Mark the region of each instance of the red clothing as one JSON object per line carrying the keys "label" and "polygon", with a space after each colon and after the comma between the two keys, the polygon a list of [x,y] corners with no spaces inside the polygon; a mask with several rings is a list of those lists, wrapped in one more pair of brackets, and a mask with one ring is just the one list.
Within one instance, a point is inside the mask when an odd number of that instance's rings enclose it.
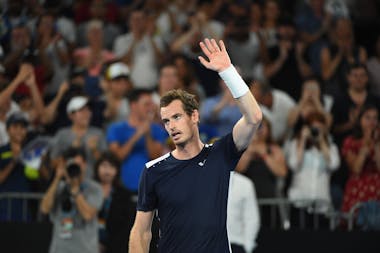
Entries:
{"label": "red clothing", "polygon": [[[374,155],[374,150],[371,150],[369,155],[364,163],[362,170],[359,175],[351,174],[346,184],[345,192],[342,207],[342,211],[347,212],[358,202],[363,202],[371,200],[376,200],[380,201],[380,171],[376,164]],[[348,136],[345,140],[343,144],[342,151],[342,156],[347,156],[351,152],[358,154],[360,149],[363,144],[361,139],[356,139],[352,136]]]}

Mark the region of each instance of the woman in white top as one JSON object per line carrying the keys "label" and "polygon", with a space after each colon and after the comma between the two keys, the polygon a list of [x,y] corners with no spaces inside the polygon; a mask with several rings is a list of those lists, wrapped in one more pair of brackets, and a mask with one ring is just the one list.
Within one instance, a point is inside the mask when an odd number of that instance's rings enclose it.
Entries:
{"label": "woman in white top", "polygon": [[[339,152],[337,147],[329,137],[326,117],[321,113],[316,111],[308,115],[305,123],[290,141],[285,148],[288,166],[293,173],[290,187],[288,193],[289,200],[295,201],[295,207],[300,208],[306,208],[309,210],[313,210],[318,213],[326,213],[329,209],[331,200],[330,195],[330,176],[332,171],[338,169],[340,162]],[[310,204],[302,200],[321,201],[316,203],[314,210]]]}

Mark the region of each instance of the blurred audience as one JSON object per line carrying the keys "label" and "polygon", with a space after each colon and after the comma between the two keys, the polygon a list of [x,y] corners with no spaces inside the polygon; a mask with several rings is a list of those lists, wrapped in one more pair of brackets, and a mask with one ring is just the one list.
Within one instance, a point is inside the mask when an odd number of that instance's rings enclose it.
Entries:
{"label": "blurred audience", "polygon": [[98,229],[97,214],[102,204],[103,200],[102,190],[99,184],[86,176],[88,167],[86,163],[86,155],[84,149],[70,147],[64,151],[62,157],[55,167],[55,175],[48,189],[44,195],[40,204],[40,209],[43,214],[48,215],[53,225],[52,237],[50,245],[50,253],[76,252],[89,253],[99,252],[98,239]]}
{"label": "blurred audience", "polygon": [[94,167],[95,171],[94,175],[96,181],[101,185],[103,196],[103,204],[98,213],[99,235],[100,253],[108,252],[109,253],[126,252],[128,245],[129,233],[133,225],[135,213],[136,203],[131,192],[127,190],[121,185],[120,176],[120,163],[116,156],[108,151],[101,154]]}

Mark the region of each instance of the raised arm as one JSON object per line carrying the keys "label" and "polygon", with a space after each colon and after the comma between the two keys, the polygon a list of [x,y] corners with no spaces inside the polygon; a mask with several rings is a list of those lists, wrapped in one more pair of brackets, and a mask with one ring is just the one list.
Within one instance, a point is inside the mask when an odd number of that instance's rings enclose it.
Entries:
{"label": "raised arm", "polygon": [[219,45],[214,39],[205,39],[205,42],[200,42],[200,46],[203,52],[208,59],[208,62],[204,57],[200,56],[199,57],[200,62],[207,68],[218,72],[220,76],[224,81],[229,89],[232,95],[236,100],[242,114],[242,117],[235,125],[232,132],[234,141],[236,146],[239,151],[243,150],[247,148],[254,133],[262,120],[262,112],[257,102],[248,88],[248,87],[231,63],[230,58],[227,52],[224,44],[222,40],[219,41]]}

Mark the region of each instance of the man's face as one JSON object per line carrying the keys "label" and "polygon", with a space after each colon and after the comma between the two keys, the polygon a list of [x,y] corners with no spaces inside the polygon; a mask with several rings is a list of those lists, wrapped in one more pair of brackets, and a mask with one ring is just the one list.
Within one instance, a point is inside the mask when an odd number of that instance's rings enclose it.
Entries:
{"label": "man's face", "polygon": [[146,119],[154,114],[154,111],[155,105],[152,98],[151,94],[142,94],[139,99],[131,104],[131,110],[132,110],[142,119]]}
{"label": "man's face", "polygon": [[121,77],[122,78],[117,78],[113,80],[110,81],[110,85],[111,91],[115,96],[124,96],[127,92],[127,91],[130,87],[131,86],[127,78]]}
{"label": "man's face", "polygon": [[21,123],[13,123],[15,124],[11,124],[8,128],[8,133],[9,137],[12,142],[22,143],[26,137],[27,131],[26,127]]}
{"label": "man's face", "polygon": [[159,83],[160,87],[163,91],[164,92],[168,91],[172,89],[178,88],[179,82],[177,69],[173,66],[167,66],[163,68],[162,67],[160,74],[160,78]]}
{"label": "man's face", "polygon": [[367,85],[368,79],[368,75],[365,69],[360,67],[361,68],[356,68],[352,69],[348,75],[348,79],[349,87],[353,88],[354,89],[365,89]]}
{"label": "man's face", "polygon": [[165,107],[161,107],[161,117],[164,124],[166,130],[172,139],[174,144],[177,146],[184,146],[195,137],[195,134],[198,129],[199,115],[198,111],[196,109],[190,116],[186,114],[183,108],[182,102],[179,100],[175,100]]}
{"label": "man's face", "polygon": [[89,126],[91,117],[91,112],[88,106],[84,106],[84,107],[74,112],[69,116],[72,121],[73,125],[79,126],[81,127],[85,127]]}

